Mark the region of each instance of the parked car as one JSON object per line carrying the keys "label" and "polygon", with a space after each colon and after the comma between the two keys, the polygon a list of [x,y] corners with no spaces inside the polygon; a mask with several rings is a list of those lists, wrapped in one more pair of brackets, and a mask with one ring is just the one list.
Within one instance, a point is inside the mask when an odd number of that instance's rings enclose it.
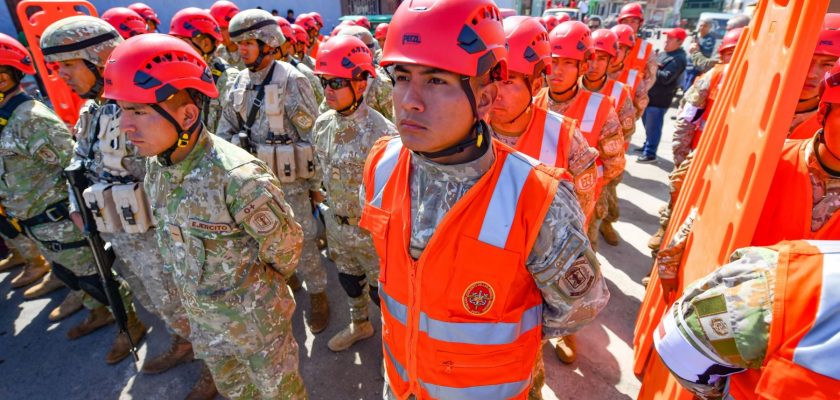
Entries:
{"label": "parked car", "polygon": [[714,12],[704,12],[699,15],[699,20],[709,19],[713,21],[712,32],[716,38],[721,38],[725,35],[726,31],[726,25],[729,19],[735,16],[735,14]]}
{"label": "parked car", "polygon": [[580,20],[580,11],[576,8],[551,8],[544,11],[542,17],[545,17],[553,15],[555,17],[562,13],[567,15],[573,20]]}
{"label": "parked car", "polygon": [[[376,26],[382,23],[390,23],[393,15],[388,14],[386,15],[363,15],[370,21],[371,25],[371,32],[375,32]],[[343,21],[347,20],[354,21],[364,16],[361,15],[347,15],[339,18],[339,21]]]}

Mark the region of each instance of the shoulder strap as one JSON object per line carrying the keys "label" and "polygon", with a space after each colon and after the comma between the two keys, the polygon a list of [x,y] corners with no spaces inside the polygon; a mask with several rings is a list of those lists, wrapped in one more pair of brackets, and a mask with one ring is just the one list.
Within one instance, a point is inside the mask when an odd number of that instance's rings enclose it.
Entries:
{"label": "shoulder strap", "polygon": [[21,92],[9,99],[6,104],[2,107],[0,107],[0,133],[4,129],[15,110],[23,103],[27,101],[34,99],[25,93]]}
{"label": "shoulder strap", "polygon": [[[257,93],[248,114],[247,119],[242,127],[246,130],[250,137],[251,129],[255,121],[258,112],[262,105],[262,101],[265,94],[265,86],[269,83],[273,76],[276,65],[276,62],[272,62],[271,67],[263,81],[257,86]],[[240,119],[240,123],[242,123],[241,118],[239,113],[237,113],[237,118]]]}

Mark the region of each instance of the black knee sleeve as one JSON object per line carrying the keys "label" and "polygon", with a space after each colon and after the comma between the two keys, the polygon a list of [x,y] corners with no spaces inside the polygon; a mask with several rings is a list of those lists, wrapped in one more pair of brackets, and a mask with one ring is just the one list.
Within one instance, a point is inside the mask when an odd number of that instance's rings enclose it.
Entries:
{"label": "black knee sleeve", "polygon": [[79,277],[78,280],[78,285],[82,290],[101,303],[107,305],[109,304],[108,299],[101,282],[98,274]]}
{"label": "black knee sleeve", "polygon": [[62,265],[58,263],[52,263],[52,274],[68,287],[74,290],[81,290],[79,284],[78,277],[70,270]]}
{"label": "black knee sleeve", "polygon": [[369,295],[372,301],[379,307],[381,307],[380,304],[380,298],[379,293],[378,286],[374,286],[372,284],[369,288]]}
{"label": "black knee sleeve", "polygon": [[357,276],[343,273],[339,272],[338,277],[341,285],[349,297],[354,298],[362,296],[364,288],[366,276],[365,275]]}

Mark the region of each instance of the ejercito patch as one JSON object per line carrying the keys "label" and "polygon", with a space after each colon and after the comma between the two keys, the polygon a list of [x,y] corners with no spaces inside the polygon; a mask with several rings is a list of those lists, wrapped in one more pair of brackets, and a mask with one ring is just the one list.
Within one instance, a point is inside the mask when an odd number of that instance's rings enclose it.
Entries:
{"label": "ejercito patch", "polygon": [[481,315],[486,313],[491,309],[495,299],[495,293],[492,287],[486,282],[479,281],[471,284],[465,291],[463,297],[463,306],[468,312],[474,315]]}

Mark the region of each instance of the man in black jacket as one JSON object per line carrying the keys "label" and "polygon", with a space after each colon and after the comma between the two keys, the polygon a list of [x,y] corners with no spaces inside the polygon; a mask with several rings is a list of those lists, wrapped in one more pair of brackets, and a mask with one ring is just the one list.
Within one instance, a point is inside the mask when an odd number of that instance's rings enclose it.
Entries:
{"label": "man in black jacket", "polygon": [[666,41],[664,51],[657,54],[658,69],[655,82],[648,93],[650,101],[643,115],[643,122],[646,133],[646,140],[642,151],[642,155],[638,157],[637,162],[647,163],[656,161],[656,151],[660,141],[665,113],[671,105],[673,97],[676,92],[680,77],[683,73],[687,64],[686,53],[681,47],[687,35],[685,30],[681,28],[673,28],[666,33]]}

